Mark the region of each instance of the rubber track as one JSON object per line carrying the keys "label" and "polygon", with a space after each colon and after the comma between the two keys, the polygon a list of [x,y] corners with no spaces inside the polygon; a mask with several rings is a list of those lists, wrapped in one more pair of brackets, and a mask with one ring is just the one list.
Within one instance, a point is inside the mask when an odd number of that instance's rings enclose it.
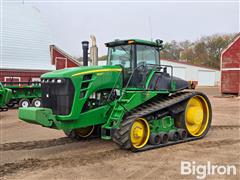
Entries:
{"label": "rubber track", "polygon": [[172,95],[162,99],[154,101],[155,102],[150,102],[139,107],[133,110],[128,113],[126,118],[121,122],[120,128],[115,131],[112,137],[114,142],[115,142],[119,145],[124,149],[130,149],[135,152],[139,151],[143,151],[156,148],[172,145],[195,140],[203,138],[201,137],[203,136],[197,137],[189,137],[184,140],[180,140],[176,142],[172,141],[169,141],[169,142],[165,144],[153,145],[147,145],[140,149],[131,149],[131,144],[129,136],[129,132],[131,127],[131,125],[134,119],[147,116],[153,113],[170,107],[184,101],[189,99],[193,96],[198,94],[199,93],[194,91],[190,92],[186,91],[187,92],[180,92],[172,94]]}

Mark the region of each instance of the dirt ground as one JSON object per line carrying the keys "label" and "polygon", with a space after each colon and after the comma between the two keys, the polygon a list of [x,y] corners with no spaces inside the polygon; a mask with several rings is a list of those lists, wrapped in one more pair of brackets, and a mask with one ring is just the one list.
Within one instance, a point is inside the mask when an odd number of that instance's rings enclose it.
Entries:
{"label": "dirt ground", "polygon": [[0,150],[1,156],[0,175],[0,179],[84,179],[183,179],[196,179],[196,175],[181,175],[180,167],[181,161],[195,161],[196,164],[206,164],[209,160],[211,164],[220,165],[235,165],[237,168],[237,175],[209,175],[206,179],[240,179],[240,99],[235,97],[233,98],[221,98],[217,88],[199,88],[199,90],[206,92],[209,96],[213,110],[212,128],[204,139],[200,140],[152,150],[138,153],[134,153],[122,150],[112,142],[98,139],[77,142],[72,140],[67,139],[61,131],[53,130],[19,121],[17,117],[17,110],[10,110],[7,112],[1,112],[0,116],[1,128],[1,137]]}

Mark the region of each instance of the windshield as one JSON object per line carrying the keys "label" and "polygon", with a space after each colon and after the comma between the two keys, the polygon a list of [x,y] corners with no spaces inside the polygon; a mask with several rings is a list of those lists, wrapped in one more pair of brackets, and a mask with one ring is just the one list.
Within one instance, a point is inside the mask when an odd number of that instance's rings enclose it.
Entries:
{"label": "windshield", "polygon": [[126,68],[129,68],[131,65],[131,56],[132,46],[128,45],[121,45],[123,46],[110,47],[109,49],[108,60],[108,64],[111,65],[120,65]]}
{"label": "windshield", "polygon": [[[159,53],[159,49],[156,47],[154,47],[146,45],[119,45],[121,46],[109,47],[108,56],[108,65],[120,65],[124,67],[125,68],[135,68],[143,63],[146,64],[159,64],[160,60]],[[135,56],[137,57],[133,58],[133,54],[137,55]],[[134,51],[135,53],[132,52]]]}

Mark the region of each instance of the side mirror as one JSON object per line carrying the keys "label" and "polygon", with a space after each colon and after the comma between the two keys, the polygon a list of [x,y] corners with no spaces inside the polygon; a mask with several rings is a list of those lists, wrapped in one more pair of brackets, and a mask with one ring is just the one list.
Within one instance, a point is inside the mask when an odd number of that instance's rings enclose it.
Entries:
{"label": "side mirror", "polygon": [[159,46],[160,50],[163,49],[163,40],[157,39],[156,42]]}
{"label": "side mirror", "polygon": [[163,43],[163,40],[157,39],[156,42],[159,46],[160,45]]}

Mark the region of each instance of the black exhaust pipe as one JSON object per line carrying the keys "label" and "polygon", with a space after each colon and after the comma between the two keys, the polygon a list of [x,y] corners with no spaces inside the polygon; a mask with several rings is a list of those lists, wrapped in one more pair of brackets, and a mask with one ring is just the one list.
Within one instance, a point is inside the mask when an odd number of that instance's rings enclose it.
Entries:
{"label": "black exhaust pipe", "polygon": [[87,41],[82,41],[83,56],[83,66],[88,66],[88,56],[89,42]]}

